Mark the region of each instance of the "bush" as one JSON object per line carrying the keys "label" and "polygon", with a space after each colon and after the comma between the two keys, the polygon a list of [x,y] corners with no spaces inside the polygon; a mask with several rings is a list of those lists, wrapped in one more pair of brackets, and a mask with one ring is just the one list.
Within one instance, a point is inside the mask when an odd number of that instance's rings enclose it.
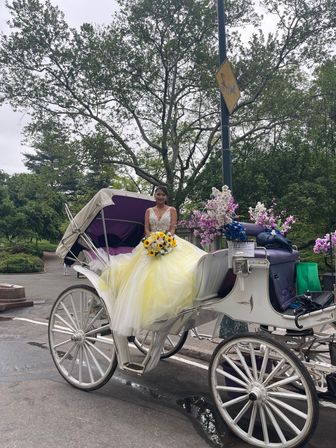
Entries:
{"label": "bush", "polygon": [[43,253],[40,249],[30,245],[23,243],[17,243],[17,244],[10,246],[6,247],[6,252],[9,254],[22,254],[33,255],[38,257],[42,257]]}
{"label": "bush", "polygon": [[48,252],[55,252],[58,245],[58,243],[52,243],[48,241],[44,240],[40,240],[42,241],[38,241],[38,249],[43,252],[45,251]]}
{"label": "bush", "polygon": [[26,273],[39,272],[43,271],[44,267],[43,261],[39,257],[31,255],[24,253],[16,253],[12,254],[2,252],[0,260],[0,273]]}
{"label": "bush", "polygon": [[0,253],[3,251],[13,254],[22,253],[33,255],[40,257],[42,257],[44,251],[53,252],[57,249],[57,244],[49,242],[45,240],[38,241],[37,246],[35,242],[27,241],[20,241],[20,242],[3,244],[0,247]]}

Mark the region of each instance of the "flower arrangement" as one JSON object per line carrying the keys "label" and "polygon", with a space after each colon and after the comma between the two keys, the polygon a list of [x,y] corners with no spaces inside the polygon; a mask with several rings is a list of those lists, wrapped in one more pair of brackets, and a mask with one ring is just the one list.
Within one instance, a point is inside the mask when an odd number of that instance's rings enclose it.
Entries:
{"label": "flower arrangement", "polygon": [[165,255],[171,252],[176,245],[177,245],[176,241],[174,237],[170,232],[166,233],[159,231],[157,232],[152,232],[149,237],[144,237],[142,240],[143,245],[148,255],[152,257],[156,256]]}
{"label": "flower arrangement", "polygon": [[331,251],[331,247],[334,251],[336,247],[336,229],[335,231],[331,233],[327,233],[323,238],[317,238],[315,242],[315,244],[313,248],[314,253],[320,253],[329,254]]}
{"label": "flower arrangement", "polygon": [[293,225],[296,221],[294,216],[290,215],[283,220],[284,211],[277,215],[274,210],[275,203],[273,203],[271,207],[267,209],[263,202],[257,202],[255,208],[249,207],[249,211],[250,220],[255,223],[264,226],[265,230],[275,234],[275,233],[279,233],[285,236],[289,231]]}
{"label": "flower arrangement", "polygon": [[230,190],[227,186],[223,186],[221,191],[215,188],[212,188],[212,197],[206,202],[203,211],[193,211],[193,212],[189,220],[181,221],[181,224],[189,228],[194,229],[194,235],[201,237],[201,245],[211,244],[217,236],[223,235],[224,226],[232,223],[235,216],[235,212],[238,206],[235,202]]}
{"label": "flower arrangement", "polygon": [[247,241],[247,237],[246,232],[244,226],[240,223],[236,221],[233,221],[229,224],[225,224],[223,227],[223,234],[228,241],[232,241],[245,242]]}

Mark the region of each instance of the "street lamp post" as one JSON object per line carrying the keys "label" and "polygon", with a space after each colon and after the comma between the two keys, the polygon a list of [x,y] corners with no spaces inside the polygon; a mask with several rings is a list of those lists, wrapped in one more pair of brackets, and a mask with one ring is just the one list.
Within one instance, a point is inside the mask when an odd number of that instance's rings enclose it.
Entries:
{"label": "street lamp post", "polygon": [[[222,163],[223,183],[229,187],[232,192],[232,164],[230,146],[229,114],[228,109],[226,105],[222,94],[220,94],[221,123],[222,149]],[[217,0],[218,24],[219,56],[219,62],[221,66],[226,58],[226,36],[225,27],[224,0]],[[227,316],[224,316],[220,324],[219,337],[225,338],[234,334],[248,331],[247,323],[233,320]]]}
{"label": "street lamp post", "polygon": [[[221,122],[222,146],[222,168],[223,178],[224,184],[228,186],[232,192],[232,165],[230,147],[229,118],[229,112],[222,95],[220,95]],[[224,0],[217,0],[218,26],[219,54],[219,61],[220,65],[225,61],[226,57],[226,40],[225,23],[224,4]]]}

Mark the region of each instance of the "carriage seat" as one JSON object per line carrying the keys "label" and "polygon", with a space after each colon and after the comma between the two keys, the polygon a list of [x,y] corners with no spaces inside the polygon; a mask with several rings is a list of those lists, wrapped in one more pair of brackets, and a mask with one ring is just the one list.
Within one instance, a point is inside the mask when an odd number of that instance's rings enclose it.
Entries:
{"label": "carriage seat", "polygon": [[205,300],[217,296],[225,278],[229,270],[228,261],[228,249],[223,249],[210,253],[206,254],[198,261],[195,272],[196,280],[196,300]]}
{"label": "carriage seat", "polygon": [[[297,250],[289,251],[281,249],[266,249],[266,256],[270,263],[269,274],[269,290],[271,302],[273,306],[276,310],[281,312],[287,309],[295,299],[296,295],[296,265],[299,261],[299,254]],[[260,248],[255,248],[255,258],[265,258],[265,250]]]}
{"label": "carriage seat", "polygon": [[[121,246],[119,247],[109,247],[108,250],[109,254],[113,256],[116,255],[120,254],[129,253],[134,249],[134,247],[126,246]],[[85,250],[84,253],[88,260],[89,261],[95,260],[97,258],[96,253],[92,250]],[[105,254],[107,252],[105,247],[101,247],[100,249],[104,250]]]}

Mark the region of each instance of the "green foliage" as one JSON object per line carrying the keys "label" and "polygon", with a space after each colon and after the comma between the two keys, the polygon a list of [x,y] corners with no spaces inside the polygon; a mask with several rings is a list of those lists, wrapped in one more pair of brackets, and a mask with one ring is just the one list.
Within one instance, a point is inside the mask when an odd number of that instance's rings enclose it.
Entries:
{"label": "green foliage", "polygon": [[44,267],[43,261],[39,257],[23,253],[7,254],[2,251],[0,259],[0,273],[26,273],[39,272],[43,271]]}
{"label": "green foliage", "polygon": [[10,243],[4,241],[0,246],[0,253],[5,252],[9,254],[23,253],[37,256],[41,258],[44,251],[49,252],[53,252],[57,249],[57,244],[44,240],[36,241],[32,241],[22,240],[18,242]]}
{"label": "green foliage", "polygon": [[60,230],[60,226],[64,218],[64,197],[61,195],[50,186],[46,185],[43,178],[37,175],[27,174],[18,174],[10,176],[0,184],[0,236],[6,237],[8,241],[13,241],[19,238],[36,238],[57,241],[61,235]]}

